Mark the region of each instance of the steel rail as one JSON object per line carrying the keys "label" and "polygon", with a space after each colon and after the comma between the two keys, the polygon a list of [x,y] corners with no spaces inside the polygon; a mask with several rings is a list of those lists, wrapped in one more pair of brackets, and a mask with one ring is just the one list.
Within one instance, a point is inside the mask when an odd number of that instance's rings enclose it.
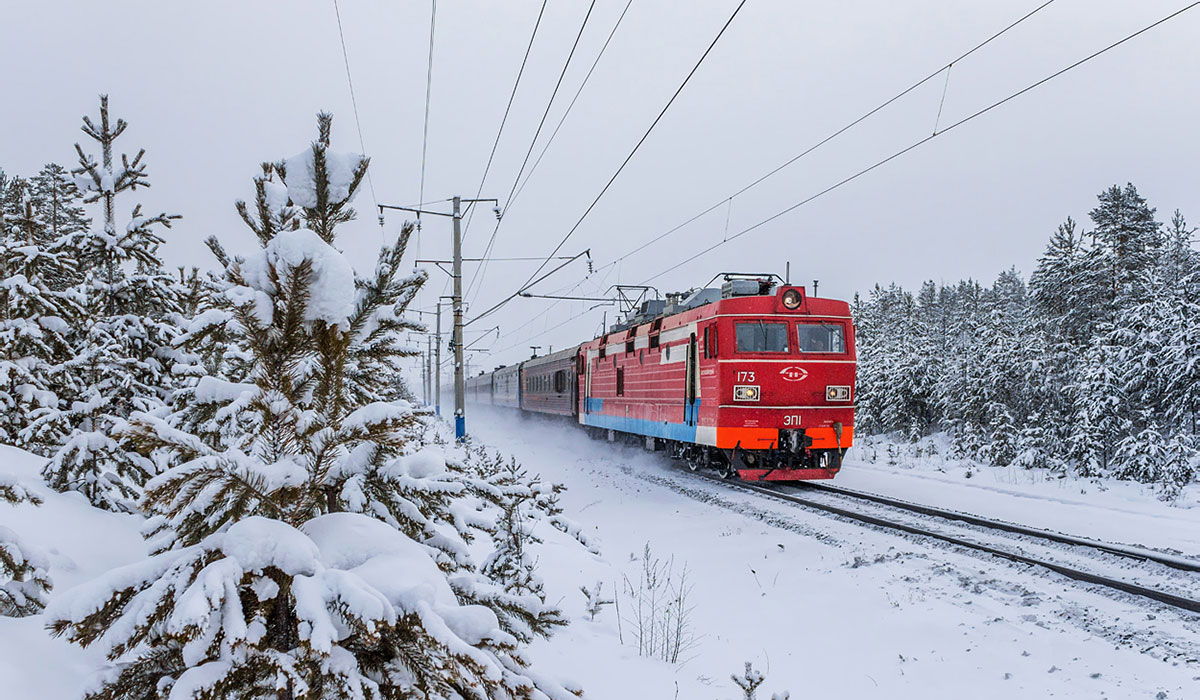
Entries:
{"label": "steel rail", "polygon": [[1088,547],[1116,555],[1153,562],[1185,571],[1200,572],[1200,561],[1180,556],[1174,556],[1148,549],[1098,541],[991,519],[960,512],[914,503],[885,496],[848,489],[839,486],[808,482],[803,487],[873,502],[904,510],[1008,532],[1070,545]]}
{"label": "steel rail", "polygon": [[696,476],[711,481],[764,495],[874,526],[938,540],[961,547],[984,552],[1006,560],[1041,567],[1070,579],[1109,588],[1195,613],[1200,613],[1200,601],[1112,578],[1084,571],[1034,557],[946,534],[840,507],[809,500],[772,488],[749,482],[724,479],[697,471]]}

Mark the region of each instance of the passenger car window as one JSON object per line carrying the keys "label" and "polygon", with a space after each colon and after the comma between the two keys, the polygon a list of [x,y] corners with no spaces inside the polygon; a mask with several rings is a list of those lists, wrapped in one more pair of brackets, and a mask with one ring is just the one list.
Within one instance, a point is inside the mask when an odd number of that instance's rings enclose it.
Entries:
{"label": "passenger car window", "polygon": [[786,323],[753,321],[735,323],[736,348],[737,352],[771,352],[784,353],[788,352],[788,332]]}
{"label": "passenger car window", "polygon": [[838,324],[801,323],[797,325],[799,352],[804,353],[845,353],[845,348],[843,326]]}

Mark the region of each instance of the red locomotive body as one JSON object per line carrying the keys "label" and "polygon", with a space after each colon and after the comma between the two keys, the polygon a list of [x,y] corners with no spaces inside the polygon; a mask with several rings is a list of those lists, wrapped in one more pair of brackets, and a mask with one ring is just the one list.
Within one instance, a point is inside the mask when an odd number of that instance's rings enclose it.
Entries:
{"label": "red locomotive body", "polygon": [[855,367],[854,331],[847,302],[806,296],[802,287],[784,285],[775,289],[767,279],[738,280],[742,293],[731,293],[729,281],[723,290],[706,289],[655,314],[644,312],[608,334],[573,348],[471,379],[468,399],[539,413],[574,416],[579,423],[614,440],[619,434],[640,436],[649,449],[668,449],[694,467],[710,466],[726,476],[737,475],[746,480],[793,480],[832,478],[840,468],[843,454],[853,444]]}
{"label": "red locomotive body", "polygon": [[579,423],[665,442],[689,459],[747,479],[787,480],[831,478],[840,467],[842,454],[853,442],[854,336],[847,303],[804,296],[802,288],[784,286],[773,295],[729,297],[594,340],[581,346]]}

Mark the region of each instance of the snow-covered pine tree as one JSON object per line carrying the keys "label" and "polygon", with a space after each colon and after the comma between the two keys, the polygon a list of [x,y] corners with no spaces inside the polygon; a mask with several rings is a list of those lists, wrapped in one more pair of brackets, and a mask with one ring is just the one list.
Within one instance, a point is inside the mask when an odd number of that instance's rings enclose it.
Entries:
{"label": "snow-covered pine tree", "polygon": [[1148,291],[1144,285],[1144,276],[1154,265],[1163,242],[1161,226],[1155,219],[1155,211],[1130,183],[1123,188],[1113,185],[1098,196],[1099,205],[1088,213],[1095,227],[1091,233],[1094,241],[1095,262],[1090,270],[1106,290],[1104,297],[1106,313],[1102,319],[1112,324],[1118,311],[1125,306],[1144,300]]}
{"label": "snow-covered pine tree", "polygon": [[[567,624],[559,609],[545,603],[544,585],[536,570],[536,560],[532,550],[543,541],[534,530],[544,523],[575,538],[582,545],[596,551],[577,525],[564,517],[557,498],[564,488],[560,485],[544,483],[537,475],[531,475],[512,458],[506,461],[498,454],[488,454],[484,448],[469,442],[463,447],[467,454],[464,462],[472,478],[469,483],[471,491],[481,501],[475,515],[477,526],[489,532],[494,548],[481,565],[481,572],[500,586],[500,590],[491,590],[486,600],[475,594],[472,599],[489,605],[498,611],[503,628],[524,642],[536,635],[547,635],[555,627]],[[527,596],[536,597],[539,614],[531,619],[524,609]]]}
{"label": "snow-covered pine tree", "polygon": [[[92,224],[82,205],[82,196],[69,171],[56,163],[48,163],[31,181],[33,198],[39,208],[39,217],[44,224],[39,245],[49,249],[63,249],[67,241],[66,237],[86,231]],[[62,275],[48,280],[53,291],[65,291],[82,281],[81,271],[77,263],[70,269],[62,269]]]}
{"label": "snow-covered pine tree", "polygon": [[1170,323],[1162,329],[1164,347],[1160,363],[1166,398],[1164,409],[1169,420],[1181,431],[1194,436],[1200,436],[1200,426],[1197,419],[1200,414],[1200,254],[1193,246],[1192,241],[1195,229],[1188,226],[1181,213],[1176,210],[1169,228],[1160,266],[1162,287],[1161,295],[1167,298],[1166,304],[1172,311]]}
{"label": "snow-covered pine tree", "polygon": [[743,675],[731,674],[730,677],[743,693],[744,700],[756,700],[757,696],[757,690],[763,683],[766,680],[762,673],[752,668],[751,662],[745,662],[745,669]]}
{"label": "snow-covered pine tree", "polygon": [[[402,331],[416,328],[400,316],[426,278],[402,272],[401,261],[412,227],[383,249],[373,275],[360,279],[334,244],[336,223],[350,219],[349,203],[367,167],[366,157],[329,150],[330,116],[322,114],[318,141],[256,182],[258,211],[251,219],[263,249],[243,259],[229,257],[213,242],[224,269],[217,308],[203,313],[185,342],[203,345],[220,325],[229,346],[245,352],[237,379],[204,374],[191,392],[192,402],[171,415],[136,414],[123,434],[146,451],[170,450],[174,466],[148,484],[143,506],[157,518],[157,555],[60,596],[48,615],[55,633],[103,650],[115,665],[90,698],[357,698],[569,698],[573,693],[532,671],[494,608],[472,601],[501,599],[505,592],[480,573],[466,546],[473,533],[486,531],[475,516],[468,469],[438,447],[420,445],[421,415],[396,395],[390,371],[413,352],[401,346]],[[544,610],[535,596],[508,597],[504,616],[521,613],[534,622]],[[306,229],[277,226],[298,203]]]}
{"label": "snow-covered pine tree", "polygon": [[603,587],[603,581],[598,581],[590,588],[586,586],[581,586],[579,590],[585,598],[585,611],[590,621],[594,621],[604,608],[614,604],[616,600],[610,599],[605,599],[602,593]]}
{"label": "snow-covered pine tree", "polygon": [[3,214],[0,219],[3,234],[0,238],[0,442],[22,446],[44,455],[50,452],[45,446],[30,438],[27,429],[39,412],[57,410],[60,401],[53,375],[56,367],[73,355],[69,336],[71,324],[80,318],[82,310],[74,295],[56,287],[77,273],[75,261],[63,251],[44,216],[44,209],[32,184],[20,178],[15,178],[8,183]]}
{"label": "snow-covered pine tree", "polygon": [[1049,442],[1047,434],[1047,427],[1040,413],[1035,411],[1020,430],[1016,443],[1016,454],[1012,462],[1014,465],[1030,469],[1045,468],[1051,466]]}
{"label": "snow-covered pine tree", "polygon": [[155,465],[113,435],[132,412],[160,410],[172,383],[170,368],[176,359],[171,342],[177,330],[167,317],[177,305],[172,276],[162,270],[157,251],[163,240],[157,231],[179,217],[171,214],[146,215],[136,203],[126,224],[118,226],[116,208],[118,195],[148,186],[142,148],[132,160],[124,154],[117,165],[115,143],[128,126],[123,119],[110,122],[107,96],[101,95],[99,124],[85,115],[82,130],[100,146],[100,161],[76,144],[80,166],[72,172],[86,204],[98,205],[100,226],[67,233],[62,240],[70,247],[85,275],[76,289],[87,315],[74,334],[75,356],[58,367],[63,384],[70,384],[74,393],[65,409],[43,412],[28,430],[33,439],[57,448],[43,475],[56,490],[80,490],[96,507],[133,512],[145,481],[155,472]]}
{"label": "snow-covered pine tree", "polygon": [[1179,497],[1183,489],[1194,482],[1200,472],[1200,452],[1197,448],[1193,437],[1186,433],[1175,433],[1169,437],[1162,451],[1161,471],[1156,480],[1159,487],[1159,497],[1164,501],[1173,502]]}
{"label": "snow-covered pine tree", "polygon": [[1050,323],[1060,337],[1078,347],[1086,344],[1092,335],[1099,316],[1099,308],[1105,300],[1105,290],[1088,268],[1088,250],[1083,236],[1076,233],[1077,223],[1069,217],[1055,231],[1030,279],[1029,286],[1033,302],[1039,314]]}
{"label": "snow-covered pine tree", "polygon": [[[4,526],[0,526],[0,616],[21,617],[36,614],[45,607],[47,595],[53,585],[48,573],[49,563],[47,554],[39,548],[23,543],[16,533]],[[43,501],[11,476],[0,474],[0,502],[12,505],[26,503],[39,506]]]}
{"label": "snow-covered pine tree", "polygon": [[1117,445],[1122,438],[1129,435],[1131,422],[1123,409],[1127,404],[1122,391],[1121,369],[1119,365],[1120,350],[1098,336],[1080,358],[1075,369],[1076,374],[1067,388],[1073,404],[1072,418],[1067,439],[1069,457],[1081,476],[1111,476],[1112,461]]}

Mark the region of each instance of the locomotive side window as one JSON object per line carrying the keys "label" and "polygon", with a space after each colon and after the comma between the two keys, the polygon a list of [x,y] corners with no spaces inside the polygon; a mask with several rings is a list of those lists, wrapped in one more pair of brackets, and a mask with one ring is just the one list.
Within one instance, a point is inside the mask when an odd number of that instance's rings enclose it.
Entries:
{"label": "locomotive side window", "polygon": [[755,321],[747,321],[735,323],[736,348],[737,352],[764,352],[785,353],[789,351],[788,344],[788,329],[786,323]]}
{"label": "locomotive side window", "polygon": [[703,332],[704,346],[704,358],[714,358],[718,357],[717,332],[717,328],[715,324],[711,324],[706,326]]}
{"label": "locomotive side window", "polygon": [[799,349],[801,353],[845,353],[845,346],[843,326],[838,324],[801,323],[797,327]]}

